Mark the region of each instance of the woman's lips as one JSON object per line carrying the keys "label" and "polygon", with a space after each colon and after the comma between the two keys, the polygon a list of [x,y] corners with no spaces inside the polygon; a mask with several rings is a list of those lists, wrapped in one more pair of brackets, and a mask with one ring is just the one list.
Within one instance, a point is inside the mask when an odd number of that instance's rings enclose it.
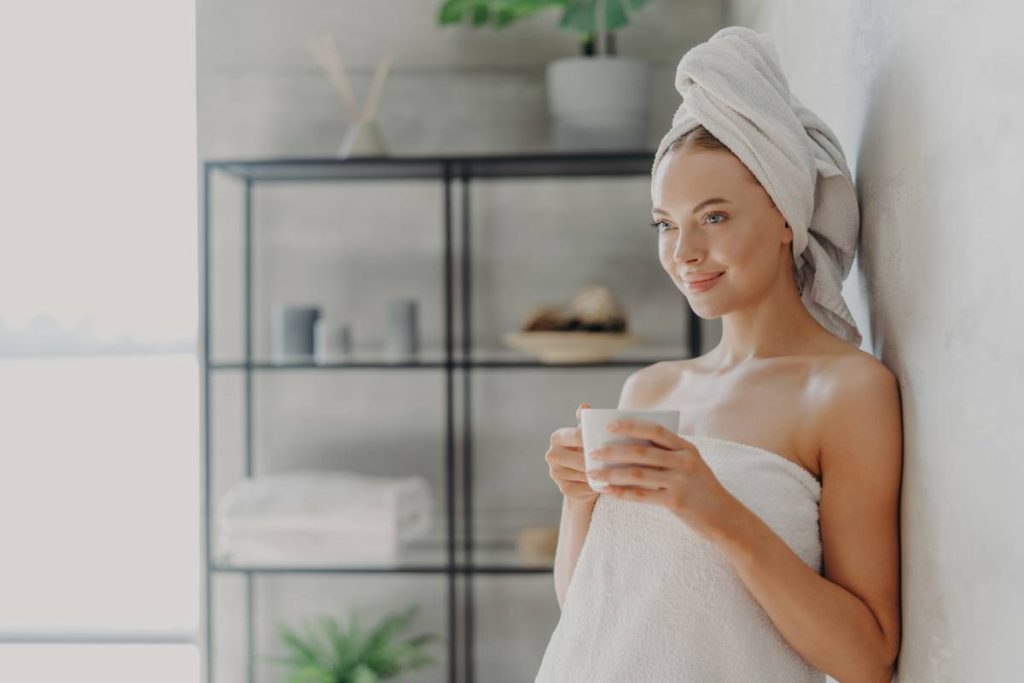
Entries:
{"label": "woman's lips", "polygon": [[724,271],[713,278],[697,282],[686,283],[686,287],[693,292],[702,292],[713,287],[724,273]]}

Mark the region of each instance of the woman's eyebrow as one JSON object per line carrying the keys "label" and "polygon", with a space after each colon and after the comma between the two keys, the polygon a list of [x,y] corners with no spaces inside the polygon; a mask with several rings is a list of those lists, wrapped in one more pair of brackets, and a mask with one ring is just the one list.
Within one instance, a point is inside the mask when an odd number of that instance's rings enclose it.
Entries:
{"label": "woman's eyebrow", "polygon": [[[710,198],[701,202],[693,209],[692,213],[695,213],[707,205],[714,203],[730,203],[729,200],[722,198]],[[656,207],[651,211],[655,214],[670,215],[667,211]]]}

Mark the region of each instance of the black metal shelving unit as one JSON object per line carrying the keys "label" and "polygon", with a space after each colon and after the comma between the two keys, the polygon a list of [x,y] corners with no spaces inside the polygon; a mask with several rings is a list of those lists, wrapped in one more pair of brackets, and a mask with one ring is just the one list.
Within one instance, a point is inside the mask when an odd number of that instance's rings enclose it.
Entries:
{"label": "black metal shelving unit", "polygon": [[[248,682],[255,678],[254,576],[265,574],[444,574],[447,578],[447,679],[452,683],[474,681],[472,576],[476,574],[550,574],[552,566],[478,562],[473,560],[472,501],[472,433],[470,389],[471,370],[486,368],[580,369],[616,367],[641,367],[665,359],[661,357],[618,359],[595,363],[550,364],[528,359],[474,358],[472,353],[470,240],[471,236],[469,190],[471,180],[525,177],[628,176],[649,174],[654,151],[581,153],[422,157],[286,158],[239,160],[209,160],[204,162],[201,227],[202,313],[202,431],[205,623],[205,683],[213,683],[213,575],[220,573],[238,573],[245,577],[247,609]],[[253,374],[280,370],[319,372],[356,371],[361,369],[416,370],[445,370],[445,483],[446,547],[443,561],[411,562],[390,566],[285,567],[227,566],[214,561],[211,528],[211,428],[210,374],[225,370],[244,372],[244,446],[246,476],[253,476]],[[408,180],[412,179],[438,180],[442,183],[444,214],[444,352],[442,358],[396,362],[367,359],[338,362],[281,365],[253,358],[253,192],[256,185],[272,183],[341,182],[348,180]],[[241,181],[244,191],[244,360],[218,363],[211,359],[211,182],[216,172]],[[452,190],[454,182],[461,182],[461,316],[462,340],[461,356],[454,353]],[[683,300],[685,355],[697,356],[701,347],[701,322]],[[463,371],[463,450],[459,463],[455,456],[455,370]],[[464,537],[459,560],[456,550],[456,495],[461,495]],[[456,589],[458,576],[464,577],[463,611],[459,614]],[[457,625],[464,625],[460,672]],[[461,467],[462,491],[455,491],[456,468]]]}

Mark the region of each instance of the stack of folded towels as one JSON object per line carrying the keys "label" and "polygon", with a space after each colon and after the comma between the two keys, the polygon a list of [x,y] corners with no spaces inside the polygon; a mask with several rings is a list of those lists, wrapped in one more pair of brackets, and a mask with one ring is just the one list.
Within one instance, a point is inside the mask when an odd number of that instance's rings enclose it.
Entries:
{"label": "stack of folded towels", "polygon": [[397,563],[401,542],[427,534],[432,525],[433,501],[428,482],[422,477],[384,477],[337,470],[302,469],[263,475],[242,480],[229,489],[217,507],[218,542],[220,559],[229,563],[283,566]]}

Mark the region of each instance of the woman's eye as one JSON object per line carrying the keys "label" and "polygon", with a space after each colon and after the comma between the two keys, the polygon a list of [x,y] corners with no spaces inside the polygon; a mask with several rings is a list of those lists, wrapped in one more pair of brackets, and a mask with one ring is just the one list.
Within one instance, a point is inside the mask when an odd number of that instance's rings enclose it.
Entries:
{"label": "woman's eye", "polygon": [[[665,221],[654,221],[648,224],[655,228],[660,233],[665,232],[659,227],[664,224],[669,228],[673,227]],[[722,219],[726,218],[725,214],[718,212],[714,212],[712,213],[706,214],[704,218],[709,219],[716,216]],[[721,224],[722,220],[717,221],[709,221],[711,225]]]}

